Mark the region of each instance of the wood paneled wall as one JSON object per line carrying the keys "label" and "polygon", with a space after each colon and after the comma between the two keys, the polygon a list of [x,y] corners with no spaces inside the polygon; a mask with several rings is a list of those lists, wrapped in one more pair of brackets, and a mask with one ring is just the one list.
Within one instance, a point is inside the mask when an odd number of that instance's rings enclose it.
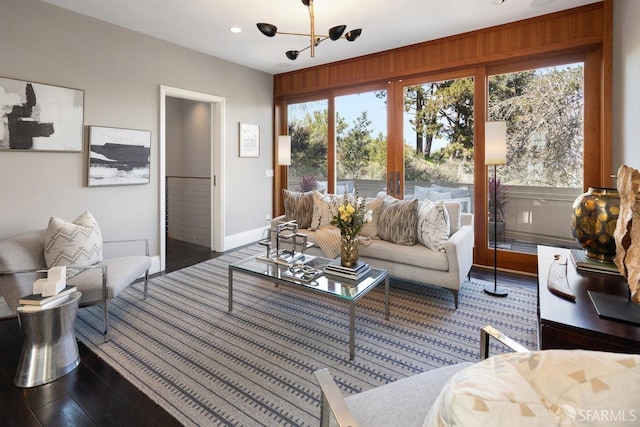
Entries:
{"label": "wood paneled wall", "polygon": [[391,79],[404,78],[422,74],[464,67],[483,65],[555,53],[585,51],[601,48],[604,36],[604,3],[595,3],[590,5],[552,14],[409,46],[370,55],[277,75],[274,76],[274,94],[276,98],[302,95],[330,89],[335,89]]}

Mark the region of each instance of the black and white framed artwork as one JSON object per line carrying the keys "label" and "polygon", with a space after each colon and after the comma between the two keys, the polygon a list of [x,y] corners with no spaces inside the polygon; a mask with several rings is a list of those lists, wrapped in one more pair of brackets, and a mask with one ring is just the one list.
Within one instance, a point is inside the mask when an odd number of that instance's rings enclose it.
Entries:
{"label": "black and white framed artwork", "polygon": [[0,77],[0,150],[45,151],[81,152],[83,148],[83,113],[84,91],[80,90],[7,78]]}
{"label": "black and white framed artwork", "polygon": [[89,127],[89,139],[90,145],[88,175],[88,186],[126,185],[135,184],[145,184],[150,182],[150,155],[151,131],[94,126]]}

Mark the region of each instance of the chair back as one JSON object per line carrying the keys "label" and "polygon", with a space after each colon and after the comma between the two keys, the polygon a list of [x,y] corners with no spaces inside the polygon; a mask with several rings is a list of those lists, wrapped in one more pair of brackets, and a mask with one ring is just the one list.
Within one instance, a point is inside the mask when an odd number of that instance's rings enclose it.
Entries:
{"label": "chair back", "polygon": [[[0,273],[4,273],[14,271],[18,271],[40,269],[46,269],[46,265],[44,257],[44,241],[46,229],[39,231],[25,234],[9,239],[0,242]],[[22,297],[31,294],[33,282],[43,275],[34,272],[30,273],[10,274],[0,274],[0,293],[11,310],[14,315],[18,305],[18,300]]]}

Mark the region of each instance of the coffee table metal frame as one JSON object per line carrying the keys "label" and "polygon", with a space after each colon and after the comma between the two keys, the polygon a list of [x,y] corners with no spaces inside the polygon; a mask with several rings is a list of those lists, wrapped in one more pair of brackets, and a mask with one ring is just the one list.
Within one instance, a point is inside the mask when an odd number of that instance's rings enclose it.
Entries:
{"label": "coffee table metal frame", "polygon": [[[368,276],[358,281],[351,280],[328,274],[323,274],[312,281],[308,282],[285,276],[285,272],[289,266],[259,259],[257,255],[229,265],[228,270],[228,311],[231,312],[233,308],[233,276],[236,271],[242,273],[270,280],[276,283],[299,289],[323,294],[332,298],[349,302],[349,329],[350,339],[349,352],[350,360],[354,360],[355,356],[355,303],[384,280],[385,292],[384,300],[385,306],[385,320],[389,321],[389,274],[387,270],[373,268]],[[316,257],[306,265],[321,269],[332,260],[320,257]]]}

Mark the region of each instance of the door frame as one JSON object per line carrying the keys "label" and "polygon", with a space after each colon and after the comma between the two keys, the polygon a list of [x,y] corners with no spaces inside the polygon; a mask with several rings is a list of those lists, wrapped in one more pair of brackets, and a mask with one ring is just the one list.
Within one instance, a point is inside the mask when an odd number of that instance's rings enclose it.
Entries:
{"label": "door frame", "polygon": [[164,271],[166,267],[166,202],[165,198],[166,186],[166,98],[171,97],[200,102],[209,103],[211,107],[210,123],[211,127],[211,152],[210,171],[212,183],[211,188],[211,237],[210,246],[211,250],[218,252],[224,251],[225,225],[224,208],[223,204],[225,187],[225,151],[223,142],[225,134],[225,98],[217,96],[168,86],[160,85],[160,126],[159,139],[160,143],[159,152],[159,226],[160,270]]}

